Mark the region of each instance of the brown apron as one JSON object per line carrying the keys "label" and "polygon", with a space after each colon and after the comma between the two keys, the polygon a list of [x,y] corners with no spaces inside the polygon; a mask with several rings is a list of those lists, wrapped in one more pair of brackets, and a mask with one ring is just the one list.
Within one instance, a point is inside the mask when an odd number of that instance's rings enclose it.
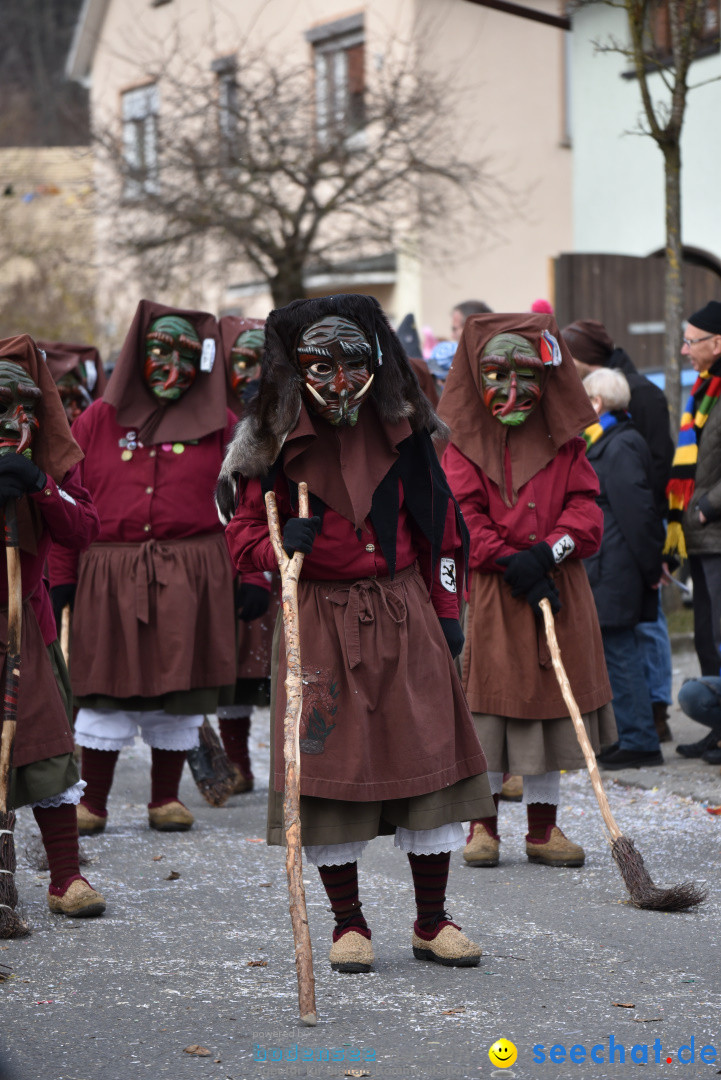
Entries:
{"label": "brown apron", "polygon": [[[553,670],[542,621],[536,617],[525,599],[513,597],[501,574],[472,572],[467,631],[462,678],[472,712],[526,720],[543,720],[567,717],[568,712]],[[595,605],[583,564],[578,560],[568,560],[554,576],[562,606],[555,618],[556,632],[563,660],[573,693],[582,714],[593,712],[613,700],[606,668],[602,641]]]}
{"label": "brown apron", "polygon": [[[418,567],[411,567],[390,578],[324,582],[301,580],[299,587],[299,611],[303,673],[303,705],[300,730],[301,794],[326,799],[362,802],[402,799],[434,792],[486,771],[486,762],[435,610]],[[274,790],[283,790],[283,720],[285,709],[285,651],[281,648],[276,686],[275,709]]]}
{"label": "brown apron", "polygon": [[74,694],[79,697],[99,694],[117,698],[156,697],[176,691],[234,684],[236,675],[236,643],[231,566],[223,533],[215,533],[177,540],[151,540],[141,544],[121,543],[96,543],[80,556],[78,588],[74,607],[71,674]]}

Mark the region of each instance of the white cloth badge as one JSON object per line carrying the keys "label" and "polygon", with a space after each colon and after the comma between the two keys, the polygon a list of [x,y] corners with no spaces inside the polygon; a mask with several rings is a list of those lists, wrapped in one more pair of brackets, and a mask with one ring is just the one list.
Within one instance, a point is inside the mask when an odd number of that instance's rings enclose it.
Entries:
{"label": "white cloth badge", "polygon": [[454,558],[445,557],[440,558],[440,572],[439,570],[440,581],[445,590],[452,593],[457,593],[456,576],[456,567]]}
{"label": "white cloth badge", "polygon": [[211,373],[215,362],[216,344],[214,338],[204,338],[202,344],[202,350],[200,364],[200,371],[206,373]]}
{"label": "white cloth badge", "polygon": [[97,383],[97,367],[93,364],[87,364],[85,367],[86,383],[88,391],[92,393]]}
{"label": "white cloth badge", "polygon": [[569,534],[565,534],[553,545],[552,550],[555,563],[559,565],[566,557],[572,553],[575,548],[575,543]]}
{"label": "white cloth badge", "polygon": [[562,361],[562,356],[559,344],[556,338],[546,330],[542,331],[542,336],[549,350],[551,359],[551,366],[556,367],[561,365]]}

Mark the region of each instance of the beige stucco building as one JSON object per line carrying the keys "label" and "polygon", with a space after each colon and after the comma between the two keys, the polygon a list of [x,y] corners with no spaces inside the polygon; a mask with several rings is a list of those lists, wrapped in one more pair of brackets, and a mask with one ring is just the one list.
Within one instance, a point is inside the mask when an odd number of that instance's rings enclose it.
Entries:
{"label": "beige stucco building", "polygon": [[[409,48],[453,84],[453,104],[435,120],[450,135],[460,133],[470,160],[484,159],[499,184],[483,217],[450,228],[444,218],[414,240],[416,255],[404,254],[402,244],[362,253],[317,271],[307,266],[303,285],[311,296],[347,290],[374,293],[395,321],[413,311],[419,326],[428,325],[441,337],[448,335],[452,304],[471,298],[483,299],[496,310],[527,310],[534,298],[551,294],[553,256],[571,247],[571,160],[566,115],[566,35],[562,30],[462,0],[373,0],[356,7],[344,0],[85,0],[68,63],[69,76],[89,83],[93,124],[124,133],[126,152],[145,163],[150,182],[162,183],[162,162],[154,157],[154,133],[168,120],[163,68],[177,79],[182,57],[191,51],[197,64],[218,80],[218,103],[222,123],[223,94],[232,94],[232,83],[223,82],[229,56],[252,47],[277,58],[279,66],[313,60],[317,108],[332,108],[340,86],[352,111],[359,93],[393,57],[394,48]],[[158,299],[218,312],[234,309],[250,316],[264,316],[272,305],[271,294],[252,266],[238,262],[221,268],[198,265]],[[121,338],[140,294],[153,290],[153,283],[118,267],[112,254],[112,223],[100,214],[96,231],[99,259],[105,266],[98,295],[99,316],[109,342]],[[530,0],[524,5],[557,16],[564,5],[559,0]],[[327,79],[329,97],[322,102],[317,86]],[[99,191],[108,188],[109,178],[98,176]]]}

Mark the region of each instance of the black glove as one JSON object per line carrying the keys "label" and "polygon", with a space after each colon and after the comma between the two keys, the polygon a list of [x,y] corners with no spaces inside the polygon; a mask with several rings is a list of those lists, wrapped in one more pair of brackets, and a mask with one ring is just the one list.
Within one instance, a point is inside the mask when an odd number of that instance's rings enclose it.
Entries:
{"label": "black glove", "polygon": [[315,538],[320,529],[321,522],[319,515],[308,518],[291,518],[286,522],[283,532],[283,548],[290,558],[297,550],[308,555],[312,549]]}
{"label": "black glove", "polygon": [[75,584],[63,584],[50,588],[50,595],[58,633],[60,632],[62,620],[62,611],[67,605],[73,611],[77,585]]}
{"label": "black glove", "polygon": [[450,618],[439,617],[439,621],[449,649],[452,657],[455,659],[462,651],[465,639],[459,620]]}
{"label": "black glove", "polygon": [[556,566],[551,547],[545,542],[539,542],[529,549],[518,552],[510,556],[501,557],[496,560],[498,564],[506,566],[504,574],[504,580],[511,588],[513,597],[524,595],[551,570]]}
{"label": "black glove", "polygon": [[236,599],[236,610],[240,621],[250,622],[266,614],[268,610],[270,601],[270,591],[261,586],[249,583],[242,583],[238,589]]}
{"label": "black glove", "polygon": [[46,475],[31,461],[22,454],[8,453],[0,456],[0,506],[4,506],[9,499],[21,497],[27,493],[38,492],[42,490],[47,481]]}
{"label": "black glove", "polygon": [[542,612],[540,608],[540,600],[544,598],[549,598],[551,609],[554,615],[561,610],[561,605],[558,590],[552,580],[548,577],[544,577],[533,586],[526,594],[526,599],[532,608],[535,614],[542,618]]}

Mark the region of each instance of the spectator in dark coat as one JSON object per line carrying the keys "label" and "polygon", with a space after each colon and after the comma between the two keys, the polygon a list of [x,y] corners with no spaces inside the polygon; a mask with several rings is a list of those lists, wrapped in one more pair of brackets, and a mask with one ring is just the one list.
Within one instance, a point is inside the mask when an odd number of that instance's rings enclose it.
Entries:
{"label": "spectator in dark coat", "polygon": [[[582,379],[593,372],[608,368],[621,371],[626,377],[631,394],[628,410],[635,426],[645,440],[651,453],[653,492],[662,517],[666,509],[666,485],[669,478],[674,446],[670,433],[668,405],[664,394],[653,382],[638,372],[628,354],[621,348],[615,346],[602,323],[591,319],[581,319],[564,328],[562,335],[569,347]],[[672,737],[668,724],[668,708],[672,700],[672,674],[671,651],[667,626],[658,591],[656,595],[657,613],[655,620],[639,623],[635,633],[643,656],[645,676],[652,703],[656,729],[661,742],[671,741]]]}
{"label": "spectator in dark coat", "polygon": [[639,622],[657,618],[657,587],[662,573],[663,522],[653,495],[651,455],[645,441],[633,425],[627,410],[630,397],[629,383],[620,372],[602,369],[584,378],[584,385],[600,420],[585,431],[589,461],[598,476],[600,487],[599,503],[604,513],[604,536],[598,553],[584,560],[596,604],[608,671],[614,696],[613,703],[619,736],[619,743],[600,754],[599,763],[607,769],[633,768],[663,763],[640,651],[633,630]]}

